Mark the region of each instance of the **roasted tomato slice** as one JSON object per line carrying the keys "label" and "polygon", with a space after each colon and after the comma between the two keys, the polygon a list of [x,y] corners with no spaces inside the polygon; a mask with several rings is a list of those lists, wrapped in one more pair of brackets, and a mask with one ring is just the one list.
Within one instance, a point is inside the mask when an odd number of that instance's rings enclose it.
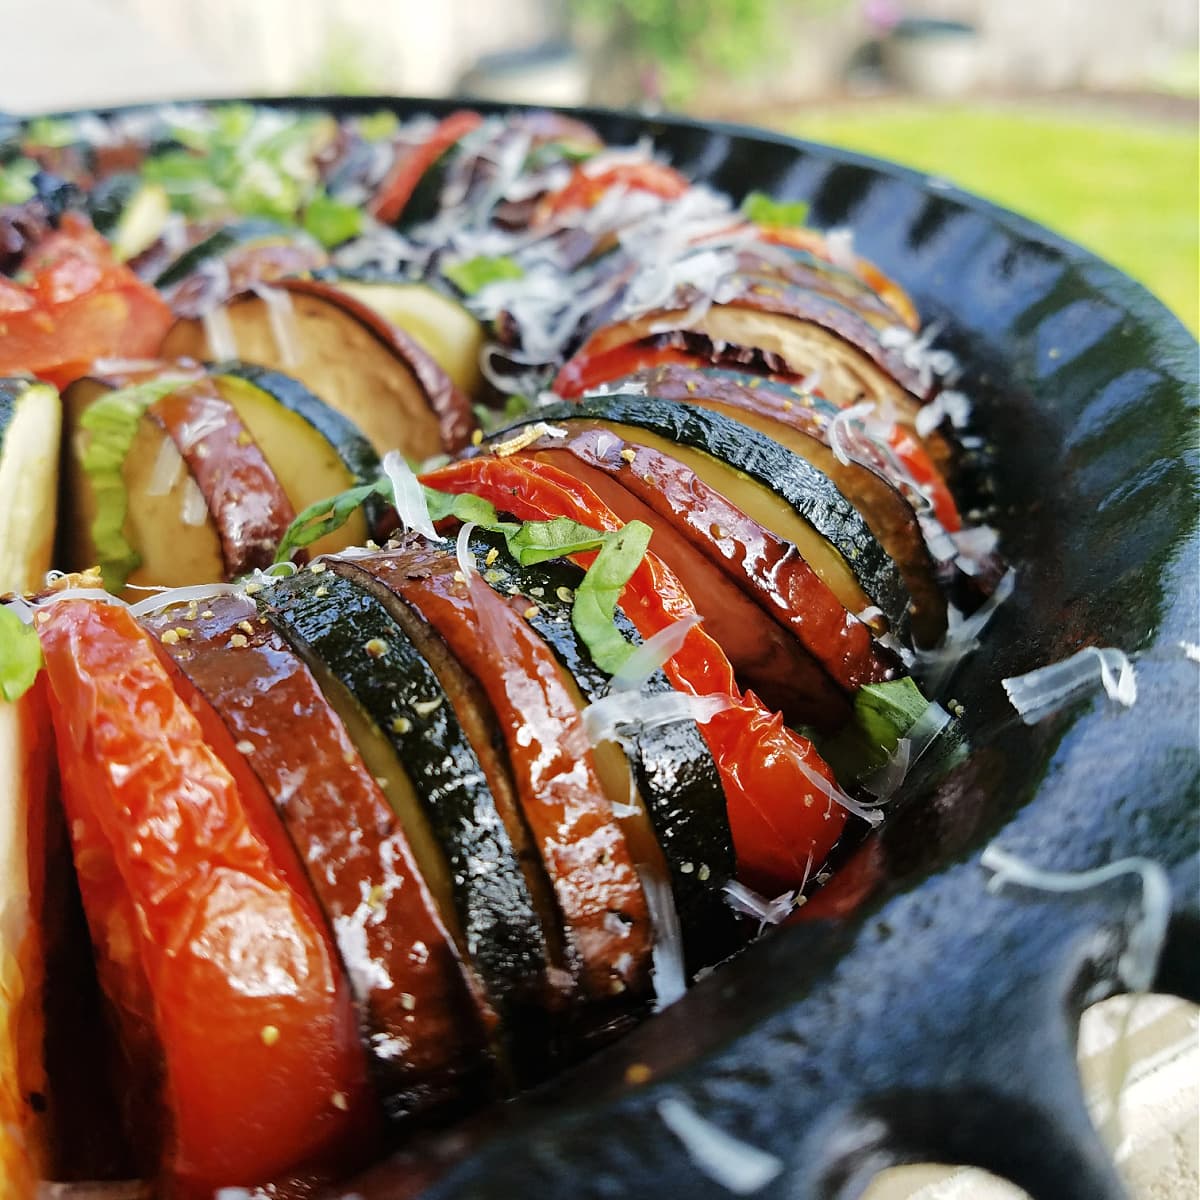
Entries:
{"label": "roasted tomato slice", "polygon": [[629,191],[640,191],[668,199],[675,199],[684,194],[690,185],[684,176],[672,168],[649,160],[643,163],[623,163],[599,170],[585,163],[576,167],[570,179],[563,188],[544,197],[539,207],[537,219],[542,220],[559,213],[577,209],[589,209],[595,206],[609,190],[619,188]]}
{"label": "roasted tomato slice", "polygon": [[25,286],[0,280],[0,376],[31,372],[61,387],[83,373],[88,363],[99,357],[145,358],[154,354],[171,321],[170,309],[155,291],[114,259],[110,247],[83,217],[69,213],[63,217],[62,225],[31,250],[23,265],[30,278]]}
{"label": "roasted tomato slice", "polygon": [[642,341],[628,343],[598,355],[576,354],[564,364],[553,381],[553,391],[564,398],[577,399],[589,391],[606,383],[649,368],[672,365],[702,367],[709,364],[705,358],[676,348],[659,346]]}
{"label": "roasted tomato slice", "polygon": [[[770,895],[796,888],[824,860],[845,826],[846,811],[833,803],[823,787],[833,782],[833,774],[809,741],[785,726],[781,715],[769,711],[753,694],[738,690],[728,658],[702,628],[692,628],[680,650],[662,668],[676,689],[693,694],[724,694],[732,705],[700,727],[722,777],[740,880]],[[421,476],[429,487],[452,493],[472,492],[524,521],[565,516],[600,530],[620,528],[620,521],[586,486],[548,464],[482,456],[449,464]],[[695,614],[695,606],[677,579],[652,552],[647,554],[622,593],[621,606],[644,638],[677,620]],[[593,555],[580,555],[577,560],[585,566]]]}
{"label": "roasted tomato slice", "polygon": [[401,150],[389,173],[367,207],[373,217],[386,224],[391,224],[398,220],[422,177],[438,159],[464,136],[479,126],[484,119],[478,112],[462,110],[451,114],[441,121],[427,140],[416,147]]}
{"label": "roasted tomato slice", "polygon": [[124,607],[65,599],[38,613],[36,624],[44,651],[76,865],[101,972],[127,1048],[143,1079],[160,1081],[149,1106],[160,1110],[164,1127],[164,1169],[176,1194],[201,1196],[224,1184],[246,1185],[348,1168],[368,1151],[376,1113],[345,977],[296,857],[265,794],[236,782],[207,744],[197,717],[180,698],[153,642]]}

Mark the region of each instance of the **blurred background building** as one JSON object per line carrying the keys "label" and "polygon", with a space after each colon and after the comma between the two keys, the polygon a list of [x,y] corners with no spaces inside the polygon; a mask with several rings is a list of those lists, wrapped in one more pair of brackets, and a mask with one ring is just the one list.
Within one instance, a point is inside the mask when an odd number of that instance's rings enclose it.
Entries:
{"label": "blurred background building", "polygon": [[1187,0],[860,0],[506,0],[502,5],[474,0],[168,0],[57,0],[52,6],[0,0],[2,41],[33,51],[9,56],[0,83],[0,106],[16,110],[192,93],[256,94],[307,91],[372,91],[441,96],[459,89],[542,102],[626,104],[659,100],[739,108],[893,88],[936,94],[1060,90],[1186,91],[1196,78],[1197,4]]}

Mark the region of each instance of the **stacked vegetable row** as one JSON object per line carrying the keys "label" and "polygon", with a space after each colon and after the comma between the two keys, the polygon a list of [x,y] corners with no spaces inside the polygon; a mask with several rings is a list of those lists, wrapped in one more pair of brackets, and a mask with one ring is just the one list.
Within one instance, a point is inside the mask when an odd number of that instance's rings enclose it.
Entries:
{"label": "stacked vegetable row", "polygon": [[[931,349],[906,295],[838,238],[802,229],[792,208],[754,197],[740,212],[639,149],[611,151],[579,123],[540,114],[383,124],[227,109],[160,131],[109,128],[127,170],[91,189],[92,214],[110,221],[111,248],[80,224],[67,189],[33,171],[19,235],[38,204],[55,232],[35,231],[10,284],[0,369],[34,372],[64,387],[65,520],[57,563],[73,573],[25,606],[47,670],[24,702],[51,709],[79,883],[120,1052],[134,1166],[182,1192],[340,1173],[379,1150],[386,1117],[419,1125],[528,1084],[605,1040],[737,949],[762,921],[786,918],[855,815],[871,821],[948,719],[905,675],[945,633],[948,602],[978,604],[998,575],[990,531],[965,528],[947,484],[952,446],[939,425],[964,419],[950,359]],[[28,417],[0,442],[0,498],[27,495],[39,443]],[[248,143],[276,176],[268,222],[238,147]],[[25,412],[56,412],[50,388],[10,384]],[[104,171],[69,145],[56,168]],[[31,590],[38,569],[0,582]]]}

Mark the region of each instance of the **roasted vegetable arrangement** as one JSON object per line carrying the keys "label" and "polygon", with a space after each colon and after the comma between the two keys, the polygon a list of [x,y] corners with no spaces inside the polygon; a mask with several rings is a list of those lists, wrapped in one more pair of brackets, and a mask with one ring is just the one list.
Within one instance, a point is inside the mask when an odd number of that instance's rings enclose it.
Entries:
{"label": "roasted vegetable arrangement", "polygon": [[0,126],[0,847],[0,1163],[20,1195],[39,1179],[145,1179],[166,1196],[268,1184],[285,1196],[346,1176],[402,1138],[544,1079],[673,999],[770,924],[792,919],[870,830],[905,782],[955,753],[954,718],[933,699],[946,665],[973,637],[1006,585],[985,513],[960,514],[953,483],[970,407],[903,289],[854,253],[849,232],[806,229],[803,208],[756,194],[733,201],[685,178],[645,146],[608,148],[588,126],[556,114],[345,117],[228,105]]}

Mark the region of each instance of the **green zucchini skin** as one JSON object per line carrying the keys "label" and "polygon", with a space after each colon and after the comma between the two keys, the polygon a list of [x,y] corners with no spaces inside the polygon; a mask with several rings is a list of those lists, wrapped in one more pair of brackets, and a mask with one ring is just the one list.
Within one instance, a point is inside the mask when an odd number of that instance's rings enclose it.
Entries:
{"label": "green zucchini skin", "polygon": [[33,381],[23,378],[0,378],[0,452],[2,452],[6,431],[14,416],[17,403],[20,397]]}
{"label": "green zucchini skin", "polygon": [[162,289],[171,287],[189,276],[210,259],[218,258],[237,245],[260,238],[295,236],[296,232],[275,222],[260,218],[252,218],[233,222],[218,229],[193,246],[184,251],[161,272],[153,281],[156,288]]}
{"label": "green zucchini skin", "polygon": [[661,400],[646,396],[618,394],[583,398],[580,402],[551,405],[493,435],[488,444],[502,442],[520,428],[536,421],[560,424],[576,420],[605,420],[643,429],[711,456],[777,494],[842,555],[867,595],[885,614],[894,633],[907,635],[910,597],[897,566],[879,543],[860,514],[823,472],[769,437],[719,413],[682,402]]}
{"label": "green zucchini skin", "polygon": [[118,223],[121,215],[141,186],[141,176],[133,170],[112,175],[100,181],[90,191],[87,198],[87,210],[97,231],[109,238]]}
{"label": "green zucchini skin", "polygon": [[[261,611],[292,645],[319,658],[360,704],[394,748],[407,771],[437,840],[448,859],[456,908],[468,955],[503,1020],[542,988],[546,970],[546,947],[534,906],[509,837],[477,759],[434,672],[377,599],[336,573],[302,571],[257,595]],[[385,650],[372,657],[381,642]]]}
{"label": "green zucchini skin", "polygon": [[[723,885],[735,876],[736,866],[724,795],[715,764],[696,723],[690,719],[641,731],[625,749],[668,868],[683,936],[685,963],[689,978],[735,953],[745,943],[745,928],[724,899]],[[564,559],[523,567],[508,555],[501,535],[475,530],[469,542],[481,576],[501,594],[515,591],[530,602],[527,620],[575,680],[584,699],[591,703],[607,693],[610,678],[596,665],[570,622],[571,599],[583,576],[582,570]],[[656,695],[674,690],[662,672],[656,671],[644,689]],[[641,642],[629,619],[618,610],[614,622],[629,642]],[[489,565],[487,557],[492,548],[498,551]]]}
{"label": "green zucchini skin", "polygon": [[459,147],[457,140],[439,155],[421,176],[395,223],[395,228],[403,232],[434,218],[441,209],[441,196],[450,166]]}
{"label": "green zucchini skin", "polygon": [[[286,409],[300,417],[328,442],[358,484],[373,482],[381,473],[380,459],[373,446],[350,419],[327,404],[295,378],[270,368],[240,361],[226,361],[208,365],[207,370],[211,376],[228,376],[243,380],[269,395]],[[385,507],[380,497],[372,495],[362,505],[370,530],[379,530]]]}

